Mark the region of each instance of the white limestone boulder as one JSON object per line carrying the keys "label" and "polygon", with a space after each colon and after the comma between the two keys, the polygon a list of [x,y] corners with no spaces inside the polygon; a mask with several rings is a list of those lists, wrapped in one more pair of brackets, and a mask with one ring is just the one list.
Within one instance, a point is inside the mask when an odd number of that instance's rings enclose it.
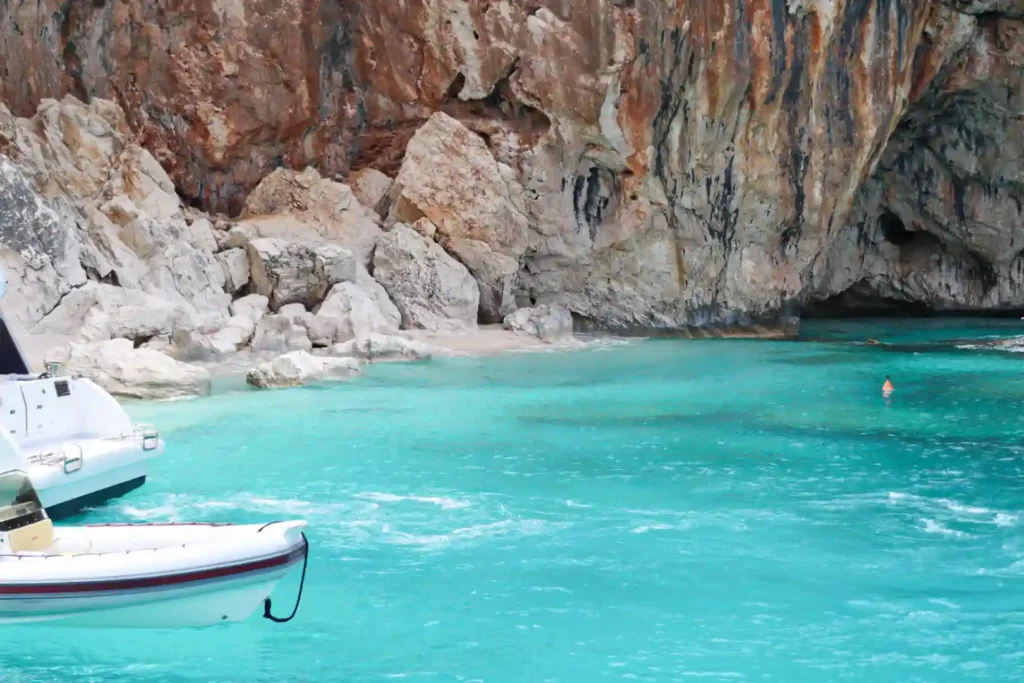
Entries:
{"label": "white limestone boulder", "polygon": [[350,282],[344,282],[334,285],[323,302],[316,311],[316,316],[340,319],[345,321],[345,328],[353,335],[357,337],[379,332],[397,332],[398,326],[393,324],[393,319],[383,313],[375,298],[360,285]]}
{"label": "white limestone boulder", "polygon": [[164,399],[206,395],[210,393],[211,385],[210,374],[206,369],[178,361],[163,353],[148,348],[135,348],[132,342],[125,338],[82,344],[72,343],[49,355],[47,359],[62,362],[69,372],[88,378],[115,396],[142,399]]}
{"label": "white limestone boulder", "polygon": [[549,304],[530,308],[523,308],[505,317],[503,324],[504,328],[516,333],[534,336],[544,342],[549,343],[573,338],[573,323],[570,311],[564,307]]}
{"label": "white limestone boulder", "polygon": [[294,351],[263,362],[247,372],[246,379],[247,383],[257,388],[272,388],[295,387],[315,382],[347,380],[360,373],[362,366],[361,362],[353,358],[341,358],[314,356],[304,351]]}
{"label": "white limestone boulder", "polygon": [[250,282],[250,269],[248,256],[244,248],[232,248],[215,255],[223,270],[225,279],[225,291],[233,294]]}
{"label": "white limestone boulder", "polygon": [[312,345],[305,327],[296,323],[288,315],[270,314],[262,317],[257,325],[251,345],[252,351],[265,352],[281,352],[293,350],[310,350]]}
{"label": "white limestone boulder", "polygon": [[385,216],[389,205],[388,195],[393,181],[386,175],[376,169],[366,168],[351,174],[347,180],[352,192],[362,205],[373,210],[380,216]]}
{"label": "white limestone boulder", "polygon": [[298,240],[308,244],[316,242],[340,245],[350,251],[361,264],[368,265],[376,240],[381,233],[380,218],[371,207],[363,205],[349,186],[319,175],[316,169],[308,168],[301,172],[280,168],[271,173],[247,196],[240,225],[260,237],[283,237]]}
{"label": "white limestone boulder", "polygon": [[191,329],[197,326],[195,311],[181,304],[137,290],[91,282],[65,295],[59,305],[30,330],[32,334],[53,334],[80,341],[100,341],[118,338],[142,339],[171,334],[178,329]]}
{"label": "white limestone boulder", "polygon": [[245,316],[257,324],[269,310],[269,299],[265,296],[258,294],[251,294],[236,300],[230,305],[229,309],[232,316]]}
{"label": "white limestone boulder", "polygon": [[297,324],[301,324],[302,320],[307,316],[309,312],[303,304],[298,303],[283,305],[278,311],[278,315],[283,315],[287,317]]}
{"label": "white limestone boulder", "polygon": [[436,244],[427,240],[406,225],[398,224],[379,239],[374,255],[374,277],[384,288],[401,314],[403,328],[420,328],[433,331],[448,332],[476,329],[480,294],[477,282],[466,268]]}
{"label": "white limestone boulder", "polygon": [[396,329],[400,329],[402,320],[401,314],[383,286],[359,263],[357,269],[355,283],[365,291],[374,301],[390,327]]}
{"label": "white limestone boulder", "polygon": [[437,112],[418,130],[409,142],[401,169],[390,191],[391,205],[389,221],[411,223],[426,217],[436,229],[436,239],[468,268],[480,285],[480,318],[482,322],[496,323],[515,309],[511,288],[511,281],[527,248],[529,221],[526,214],[524,191],[511,168],[497,161],[482,138],[456,119],[442,112]]}
{"label": "white limestone boulder", "polygon": [[352,253],[346,249],[333,245],[313,245],[273,238],[260,238],[249,242],[247,248],[250,264],[250,275],[253,288],[256,292],[269,298],[270,308],[275,311],[290,303],[301,303],[310,308],[321,302],[328,290],[338,282],[356,280],[356,260]]}
{"label": "white limestone boulder", "polygon": [[183,205],[168,174],[152,154],[135,141],[123,113],[115,102],[93,97],[87,104],[67,95],[60,100],[42,99],[31,119],[13,119],[4,153],[32,176],[41,194],[73,208],[81,255],[80,262],[93,277],[153,294],[169,302],[196,309],[203,327],[211,328],[223,321],[230,298],[225,292],[223,270],[213,255],[217,245],[207,218]]}
{"label": "white limestone boulder", "polygon": [[210,336],[210,346],[216,355],[221,356],[228,355],[241,349],[252,341],[258,323],[247,315],[237,315],[230,318],[225,327]]}
{"label": "white limestone boulder", "polygon": [[432,356],[432,351],[430,347],[421,342],[394,335],[370,334],[333,346],[332,351],[336,356],[348,356],[368,360],[429,360]]}
{"label": "white limestone boulder", "polygon": [[86,283],[86,275],[81,265],[81,247],[73,212],[66,207],[47,202],[36,191],[24,172],[0,155],[0,265],[4,270],[9,285],[3,300],[5,317],[25,328],[36,325],[72,288]]}

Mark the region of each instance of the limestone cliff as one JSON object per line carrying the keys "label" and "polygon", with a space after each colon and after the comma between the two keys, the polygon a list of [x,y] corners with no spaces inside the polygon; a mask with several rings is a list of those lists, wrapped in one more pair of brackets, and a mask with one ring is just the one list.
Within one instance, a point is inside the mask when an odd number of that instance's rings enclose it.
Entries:
{"label": "limestone cliff", "polygon": [[[560,302],[581,320],[610,329],[679,329],[691,326],[781,322],[811,305],[858,307],[889,299],[937,309],[1024,308],[1024,233],[1016,228],[1022,210],[1024,7],[1018,0],[740,0],[733,2],[666,0],[329,0],[143,2],[139,0],[9,0],[0,7],[0,97],[16,116],[32,117],[45,98],[109,99],[119,104],[136,139],[161,165],[182,197],[203,210],[240,215],[250,192],[277,167],[316,168],[325,178],[350,179],[371,168],[398,180],[385,198],[379,192],[367,206],[383,214],[380,229],[409,222],[465,265],[480,287],[480,320],[498,319],[517,304]],[[81,276],[71,267],[52,286],[57,294]],[[141,283],[154,279],[151,269],[126,269]],[[35,211],[32,219],[49,231],[53,216]],[[225,304],[204,293],[210,316]]]}

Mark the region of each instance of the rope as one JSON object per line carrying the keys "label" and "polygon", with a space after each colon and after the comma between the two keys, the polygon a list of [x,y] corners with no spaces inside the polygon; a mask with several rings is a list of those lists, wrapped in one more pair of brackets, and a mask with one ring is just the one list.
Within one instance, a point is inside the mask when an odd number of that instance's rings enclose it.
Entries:
{"label": "rope", "polygon": [[268,596],[264,603],[264,612],[263,617],[276,623],[286,623],[292,620],[296,616],[301,600],[308,561],[309,549],[309,543],[304,533],[301,533],[304,544],[304,555],[303,566],[299,589],[296,601],[292,612],[288,617],[284,618],[276,617],[271,614],[271,600]]}

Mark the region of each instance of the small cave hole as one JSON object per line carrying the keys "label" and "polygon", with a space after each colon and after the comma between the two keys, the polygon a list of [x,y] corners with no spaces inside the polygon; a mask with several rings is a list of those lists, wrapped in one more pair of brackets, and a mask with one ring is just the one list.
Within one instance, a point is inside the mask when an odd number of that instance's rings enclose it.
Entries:
{"label": "small cave hole", "polygon": [[915,233],[907,229],[903,221],[895,214],[889,210],[885,210],[878,219],[880,228],[884,238],[888,242],[897,246],[904,246],[913,242],[915,237]]}
{"label": "small cave hole", "polygon": [[446,93],[447,98],[452,99],[458,98],[465,85],[466,79],[463,73],[459,72],[452,81]]}

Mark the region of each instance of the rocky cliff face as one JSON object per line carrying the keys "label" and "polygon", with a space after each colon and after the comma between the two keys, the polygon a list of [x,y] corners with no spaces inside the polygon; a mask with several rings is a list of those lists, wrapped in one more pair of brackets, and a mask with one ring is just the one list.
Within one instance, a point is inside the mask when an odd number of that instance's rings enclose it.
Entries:
{"label": "rocky cliff face", "polygon": [[[258,231],[256,214],[276,214],[274,238],[293,230],[311,234],[301,206],[244,210],[251,191],[277,167],[314,168],[325,178],[346,179],[358,190],[357,174],[378,171],[399,181],[362,207],[382,213],[379,224],[356,211],[363,236],[409,223],[464,265],[479,285],[480,319],[486,323],[528,303],[562,302],[582,321],[613,330],[782,323],[809,306],[839,311],[893,301],[944,309],[1024,308],[1021,214],[1024,6],[1014,0],[891,0],[687,2],[680,0],[305,0],[301,2],[11,0],[0,7],[0,96],[16,116],[33,117],[45,98],[111,99],[126,113],[122,124],[167,173],[145,172],[165,192],[164,177],[188,203],[205,211],[239,215]],[[54,253],[44,257],[68,265],[52,292],[78,285],[77,261],[93,279],[120,272],[100,245],[80,258]],[[207,316],[223,309],[213,277],[174,287],[186,297],[202,295]],[[151,266],[125,269],[142,285],[160,277]],[[81,190],[62,186],[61,193],[84,201]],[[33,220],[49,226],[52,216],[36,211]]]}

